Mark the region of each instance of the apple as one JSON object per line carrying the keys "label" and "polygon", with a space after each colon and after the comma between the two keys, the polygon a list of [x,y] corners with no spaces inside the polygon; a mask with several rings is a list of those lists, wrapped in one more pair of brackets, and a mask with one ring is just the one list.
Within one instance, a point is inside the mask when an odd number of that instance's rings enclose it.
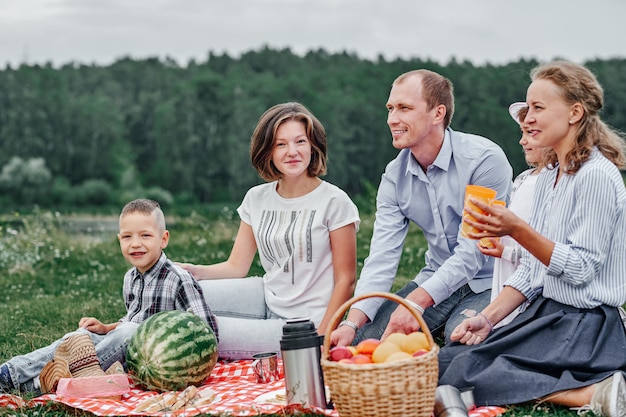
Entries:
{"label": "apple", "polygon": [[415,357],[423,355],[429,352],[425,349],[420,349],[418,350],[411,355],[414,357]]}
{"label": "apple", "polygon": [[331,361],[339,361],[342,359],[348,359],[352,358],[353,354],[352,351],[345,346],[334,346],[329,352],[329,356]]}

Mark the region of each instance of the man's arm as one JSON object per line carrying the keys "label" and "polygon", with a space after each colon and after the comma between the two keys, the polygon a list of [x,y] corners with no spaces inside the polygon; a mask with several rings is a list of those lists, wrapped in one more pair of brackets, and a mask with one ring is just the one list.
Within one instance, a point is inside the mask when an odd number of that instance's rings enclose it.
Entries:
{"label": "man's arm", "polygon": [[[377,196],[377,207],[375,224],[370,246],[370,253],[364,264],[355,291],[355,296],[371,292],[389,292],[393,284],[401,256],[403,246],[408,230],[408,220],[401,211],[396,199],[395,184],[386,172],[382,177]],[[373,318],[384,300],[379,298],[369,298],[355,303],[349,311],[345,322],[331,333],[331,345],[349,345],[355,337],[356,330]]]}
{"label": "man's arm", "polygon": [[[386,172],[382,177],[377,196],[377,209],[373,233],[370,244],[370,252],[361,271],[354,295],[359,295],[371,292],[388,292],[392,287],[400,260],[404,243],[409,227],[409,221],[402,212],[396,198],[395,185]],[[375,315],[384,300],[379,298],[370,298],[355,303],[351,308],[360,310],[370,321]]]}

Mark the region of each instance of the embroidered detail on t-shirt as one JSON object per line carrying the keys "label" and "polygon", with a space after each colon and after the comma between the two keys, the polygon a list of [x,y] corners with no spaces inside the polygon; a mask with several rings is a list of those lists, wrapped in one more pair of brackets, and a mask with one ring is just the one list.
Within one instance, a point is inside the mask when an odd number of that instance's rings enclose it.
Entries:
{"label": "embroidered detail on t-shirt", "polygon": [[313,259],[312,228],[317,210],[306,210],[293,211],[263,210],[258,233],[259,247],[265,258],[274,263],[280,265],[285,273],[291,273],[293,284],[295,280],[295,271],[296,255],[298,261],[311,263]]}

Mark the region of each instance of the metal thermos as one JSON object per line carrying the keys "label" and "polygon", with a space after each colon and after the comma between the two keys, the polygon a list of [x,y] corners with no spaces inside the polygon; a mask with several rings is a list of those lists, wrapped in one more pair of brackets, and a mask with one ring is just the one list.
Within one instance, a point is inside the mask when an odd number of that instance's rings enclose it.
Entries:
{"label": "metal thermos", "polygon": [[284,371],[287,400],[288,404],[299,404],[315,406],[324,409],[328,407],[321,365],[321,347],[323,340],[323,336],[318,335],[314,323],[307,318],[287,320],[283,327],[283,334],[280,342]]}

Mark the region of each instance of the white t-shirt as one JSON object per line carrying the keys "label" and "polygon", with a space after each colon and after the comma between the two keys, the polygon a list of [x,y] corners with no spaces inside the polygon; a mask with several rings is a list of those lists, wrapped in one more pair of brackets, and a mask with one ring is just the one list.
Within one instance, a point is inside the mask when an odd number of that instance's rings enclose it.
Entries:
{"label": "white t-shirt", "polygon": [[[531,216],[534,197],[534,191],[538,176],[534,168],[522,172],[515,178],[510,200],[509,209],[527,223]],[[494,264],[494,272],[492,286],[491,300],[493,301],[502,290],[506,281],[515,271],[520,263],[522,247],[514,239],[509,236],[503,236],[500,241],[504,245],[504,249],[501,258],[496,258]],[[524,309],[526,305],[524,303],[501,321],[495,326],[496,328],[507,324]]]}
{"label": "white t-shirt", "polygon": [[357,229],[360,221],[357,207],[344,191],[323,180],[318,187],[306,195],[295,198],[283,198],[276,191],[277,181],[256,186],[248,191],[238,211],[241,220],[251,226],[254,233],[261,262],[266,273],[263,278],[266,303],[272,312],[284,318],[294,318],[305,317],[319,325],[326,311],[334,286],[334,277],[329,232],[355,222]]}

